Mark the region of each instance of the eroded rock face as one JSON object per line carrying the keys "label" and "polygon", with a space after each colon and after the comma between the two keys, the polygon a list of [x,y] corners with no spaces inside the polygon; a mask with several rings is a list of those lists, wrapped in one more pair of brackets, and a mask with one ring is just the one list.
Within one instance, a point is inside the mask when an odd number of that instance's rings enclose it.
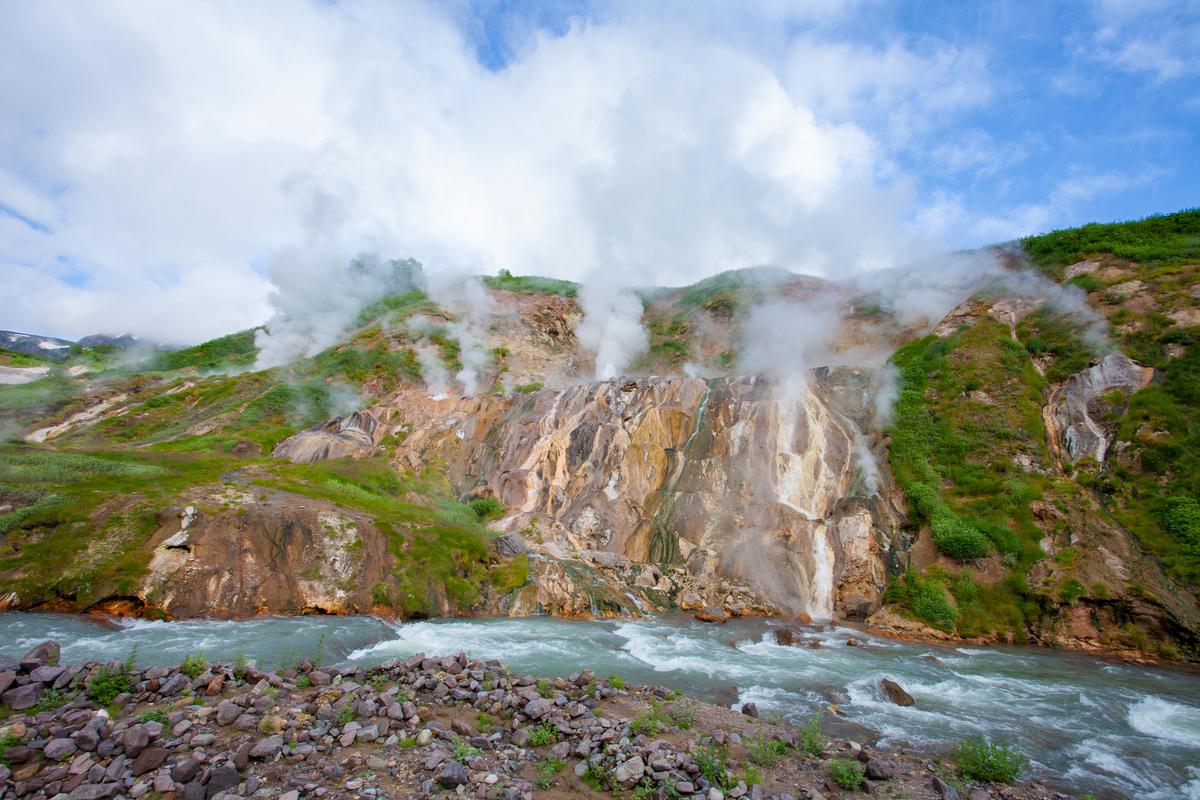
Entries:
{"label": "eroded rock face", "polygon": [[497,525],[505,530],[539,532],[555,553],[609,551],[636,562],[681,563],[695,576],[714,575],[749,588],[778,607],[827,619],[836,611],[866,613],[876,606],[885,582],[884,554],[897,516],[888,502],[846,503],[847,498],[864,495],[859,428],[817,380],[776,383],[760,378],[706,380],[676,377],[608,381],[509,397],[431,398],[421,392],[402,392],[387,404],[391,422],[412,431],[395,454],[398,468],[413,469],[436,460],[462,492],[497,497],[510,511]]}
{"label": "eroded rock face", "polygon": [[342,417],[338,417],[311,427],[280,442],[271,453],[275,457],[288,459],[295,463],[311,463],[350,456],[369,455],[387,431],[369,411],[357,411]]}
{"label": "eroded rock face", "polygon": [[390,563],[384,539],[369,520],[306,498],[271,494],[263,501],[210,514],[194,514],[182,530],[178,516],[172,514],[154,539],[157,543],[142,592],[148,603],[176,617],[204,615],[239,617],[262,613],[362,613],[371,607],[370,586],[384,577]]}
{"label": "eroded rock face", "polygon": [[1130,394],[1146,387],[1154,378],[1154,369],[1139,365],[1121,353],[1111,353],[1095,365],[1070,377],[1066,382],[1054,390],[1044,413],[1049,438],[1061,462],[1073,463],[1084,458],[1092,458],[1098,463],[1103,463],[1110,443],[1109,435],[1093,413],[1093,403],[1102,395],[1114,389]]}

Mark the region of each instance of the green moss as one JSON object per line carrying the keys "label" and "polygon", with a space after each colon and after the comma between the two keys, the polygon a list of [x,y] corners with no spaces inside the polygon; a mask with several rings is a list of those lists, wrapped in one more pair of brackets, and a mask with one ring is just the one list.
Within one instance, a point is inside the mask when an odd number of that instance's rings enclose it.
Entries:
{"label": "green moss", "polygon": [[199,345],[175,351],[156,354],[151,360],[147,368],[158,371],[167,371],[188,368],[206,371],[251,365],[258,354],[254,339],[259,328],[242,331],[205,342]]}
{"label": "green moss", "polygon": [[525,294],[558,295],[566,297],[574,297],[577,293],[579,285],[570,281],[534,276],[514,276],[507,270],[502,269],[496,276],[483,277],[484,284],[490,288]]}

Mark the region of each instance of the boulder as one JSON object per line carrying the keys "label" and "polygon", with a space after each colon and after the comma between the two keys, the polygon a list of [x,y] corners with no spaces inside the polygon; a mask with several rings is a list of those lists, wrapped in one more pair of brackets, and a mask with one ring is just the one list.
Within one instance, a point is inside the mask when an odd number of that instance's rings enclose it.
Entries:
{"label": "boulder", "polygon": [[17,711],[28,709],[34,706],[40,698],[45,684],[34,682],[10,689],[0,696],[0,700],[12,710]]}
{"label": "boulder", "polygon": [[911,695],[904,690],[899,684],[892,680],[886,678],[881,680],[881,686],[890,701],[899,706],[910,706],[914,705],[914,700]]}
{"label": "boulder", "polygon": [[705,606],[695,612],[694,616],[698,621],[717,623],[723,623],[730,618],[730,614],[724,609],[713,606]]}
{"label": "boulder", "polygon": [[65,738],[56,738],[47,742],[43,750],[43,753],[46,759],[54,761],[62,761],[70,757],[76,753],[78,749],[78,745],[71,739]]}
{"label": "boulder", "polygon": [[168,751],[162,747],[147,747],[140,752],[131,765],[130,770],[135,777],[155,769],[161,766],[165,761],[168,755]]}
{"label": "boulder", "polygon": [[45,665],[56,665],[60,659],[61,653],[60,645],[54,641],[49,640],[32,647],[20,660],[20,665],[23,670],[30,671]]}
{"label": "boulder", "polygon": [[282,735],[272,735],[258,741],[252,748],[249,754],[251,758],[256,758],[260,759],[274,757],[283,747],[284,741]]}
{"label": "boulder", "polygon": [[641,780],[645,772],[645,764],[641,756],[636,755],[617,766],[615,773],[615,778],[617,782],[626,785],[633,784]]}
{"label": "boulder", "polygon": [[440,786],[446,789],[453,789],[466,784],[469,780],[469,776],[464,766],[457,761],[451,760],[442,769],[438,774],[437,781]]}
{"label": "boulder", "polygon": [[749,702],[742,705],[741,709],[741,713],[752,718],[759,718],[759,713],[756,704],[752,702]]}
{"label": "boulder", "polygon": [[218,793],[237,787],[241,780],[239,772],[232,766],[225,764],[214,768],[205,787],[205,798],[211,798]]}
{"label": "boulder", "polygon": [[499,535],[493,542],[493,546],[499,556],[506,557],[515,557],[526,553],[528,549],[525,541],[521,535],[514,532]]}

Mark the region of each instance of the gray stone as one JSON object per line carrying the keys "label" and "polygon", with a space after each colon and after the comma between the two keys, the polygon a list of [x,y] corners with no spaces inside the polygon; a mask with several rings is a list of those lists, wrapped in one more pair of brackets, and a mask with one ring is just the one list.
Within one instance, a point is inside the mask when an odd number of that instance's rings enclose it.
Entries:
{"label": "gray stone", "polygon": [[512,532],[500,535],[493,541],[493,545],[498,555],[505,557],[515,557],[526,553],[528,549],[523,537],[516,533]]}
{"label": "gray stone", "polygon": [[35,682],[12,688],[5,692],[0,698],[4,704],[14,711],[23,710],[33,707],[40,698],[44,687],[43,683]]}
{"label": "gray stone", "polygon": [[59,761],[63,761],[76,753],[78,749],[78,745],[72,739],[62,738],[55,738],[46,743],[43,751],[44,755],[48,760]]}
{"label": "gray stone", "polygon": [[893,763],[885,759],[877,757],[870,757],[866,763],[866,776],[872,780],[889,780],[895,777],[896,770]]}
{"label": "gray stone", "polygon": [[220,792],[237,787],[241,780],[237,769],[226,764],[214,768],[205,787],[205,797],[210,798]]}
{"label": "gray stone", "polygon": [[553,701],[547,698],[539,698],[530,701],[524,706],[523,713],[528,717],[532,719],[539,719],[549,713],[555,707]]}
{"label": "gray stone", "polygon": [[741,706],[741,713],[752,718],[759,718],[759,713],[756,704],[752,702],[747,702]]}
{"label": "gray stone", "polygon": [[962,800],[959,792],[948,784],[939,776],[934,775],[931,781],[931,786],[942,800]]}
{"label": "gray stone", "polygon": [[217,711],[216,720],[219,725],[226,726],[230,725],[243,713],[244,709],[240,706],[231,700],[227,699],[221,701],[217,707]]}
{"label": "gray stone", "polygon": [[45,665],[33,669],[30,673],[30,680],[38,682],[49,683],[56,681],[59,676],[65,671],[64,667],[52,665]]}
{"label": "gray stone", "polygon": [[125,753],[128,757],[133,758],[140,754],[143,749],[149,744],[150,738],[149,734],[143,725],[134,725],[126,731],[124,739],[124,747]]}
{"label": "gray stone", "polygon": [[445,789],[454,789],[467,783],[470,778],[465,768],[462,764],[452,760],[439,772],[437,779],[438,784]]}
{"label": "gray stone", "polygon": [[122,784],[118,782],[105,782],[107,783],[84,784],[75,788],[68,796],[72,800],[107,800],[115,797],[121,792]]}
{"label": "gray stone", "polygon": [[165,748],[156,746],[143,749],[134,760],[130,768],[131,773],[136,777],[157,768],[163,764],[168,756],[168,752]]}
{"label": "gray stone", "polygon": [[510,740],[513,745],[517,747],[523,747],[528,743],[529,737],[529,732],[525,728],[521,728],[513,732]]}
{"label": "gray stone", "polygon": [[193,758],[186,758],[174,766],[171,771],[171,775],[174,780],[182,784],[186,784],[192,781],[198,774],[201,768],[200,762]]}
{"label": "gray stone", "polygon": [[44,665],[56,665],[61,657],[61,649],[58,643],[49,640],[39,644],[32,648],[21,658],[20,663],[21,668],[30,671]]}
{"label": "gray stone", "polygon": [[617,766],[615,773],[615,778],[619,783],[628,785],[635,783],[641,779],[645,773],[645,764],[641,756],[636,755]]}
{"label": "gray stone", "polygon": [[273,757],[283,748],[284,742],[282,735],[272,735],[261,740],[254,744],[249,754],[251,758],[255,758],[260,759]]}
{"label": "gray stone", "polygon": [[95,750],[99,742],[99,735],[94,728],[89,725],[80,729],[73,734],[72,738],[81,750],[91,752]]}

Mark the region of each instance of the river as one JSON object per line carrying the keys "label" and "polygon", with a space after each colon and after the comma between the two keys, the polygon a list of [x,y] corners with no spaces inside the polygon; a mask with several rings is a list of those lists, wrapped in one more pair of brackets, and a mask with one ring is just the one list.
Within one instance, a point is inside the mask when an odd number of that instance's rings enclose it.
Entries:
{"label": "river", "polygon": [[[821,647],[776,645],[771,620],[736,619],[717,627],[679,615],[640,620],[573,621],[542,617],[392,623],[373,617],[272,617],[241,621],[196,620],[166,623],[136,620],[108,623],[71,615],[0,613],[0,653],[17,655],[48,637],[63,644],[63,660],[124,660],[135,648],[139,665],[179,663],[188,654],[202,652],[211,660],[231,660],[239,653],[268,668],[322,651],[325,663],[375,663],[415,653],[443,654],[464,650],[476,657],[500,659],[521,672],[558,676],[589,666],[600,675],[685,690],[701,699],[729,703],[754,701],[760,710],[799,722],[836,703],[851,722],[866,727],[884,748],[908,743],[940,750],[971,734],[1012,742],[1030,758],[1034,775],[1101,797],[1200,798],[1200,673],[1116,663],[1079,654],[1015,647],[945,647],[896,641],[847,628],[812,630],[806,636]],[[884,676],[897,680],[915,699],[915,706],[904,708],[888,703],[878,685]]]}

